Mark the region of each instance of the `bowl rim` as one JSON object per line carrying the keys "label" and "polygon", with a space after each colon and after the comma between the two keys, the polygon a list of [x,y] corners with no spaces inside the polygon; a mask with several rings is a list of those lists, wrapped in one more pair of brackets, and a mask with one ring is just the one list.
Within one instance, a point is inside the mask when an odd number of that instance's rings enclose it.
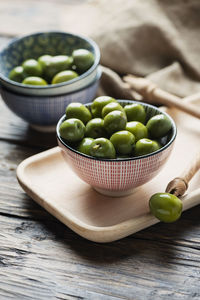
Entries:
{"label": "bowl rim", "polygon": [[9,93],[13,96],[17,95],[20,96],[29,98],[33,100],[33,102],[35,98],[40,98],[45,101],[47,97],[48,98],[54,98],[66,96],[71,95],[78,92],[82,92],[81,91],[86,89],[89,88],[100,80],[102,75],[102,71],[101,68],[98,67],[97,74],[93,81],[87,85],[81,88],[68,93],[64,93],[56,95],[30,95],[21,93],[17,91],[10,90],[5,86],[3,86],[0,82],[0,93],[2,89]]}
{"label": "bowl rim", "polygon": [[[66,144],[60,136],[59,132],[59,128],[62,122],[65,118],[65,114],[60,118],[57,124],[56,129],[56,133],[58,141],[64,146],[68,149],[77,154],[81,156],[92,160],[103,161],[112,162],[116,162],[133,161],[138,160],[152,156],[156,155],[156,154],[160,153],[169,147],[174,141],[176,137],[177,133],[177,128],[175,122],[169,114],[165,112],[160,110],[159,108],[155,106],[141,101],[133,100],[119,99],[115,99],[121,103],[127,102],[141,104],[150,108],[155,109],[161,114],[163,114],[169,118],[172,125],[173,134],[171,138],[166,145],[165,145],[156,151],[153,152],[145,155],[135,157],[125,158],[110,159],[93,157],[80,152]],[[83,105],[90,105],[93,103],[91,102],[87,103]]]}
{"label": "bowl rim", "polygon": [[42,32],[36,32],[32,34],[24,35],[20,37],[12,39],[8,44],[1,49],[0,54],[1,55],[7,50],[8,50],[10,46],[17,42],[25,39],[29,37],[45,34],[61,34],[67,35],[73,37],[77,37],[88,42],[90,44],[91,44],[94,50],[95,56],[95,60],[92,66],[85,72],[79,76],[73,79],[68,82],[66,82],[55,84],[49,84],[46,86],[37,86],[19,83],[12,80],[11,80],[2,73],[0,71],[0,80],[2,80],[9,83],[10,84],[20,88],[37,90],[54,89],[69,85],[80,80],[85,78],[86,77],[90,74],[97,68],[100,61],[100,51],[99,47],[95,41],[88,37],[86,37],[82,35],[74,34],[69,32],[59,31],[44,31]]}

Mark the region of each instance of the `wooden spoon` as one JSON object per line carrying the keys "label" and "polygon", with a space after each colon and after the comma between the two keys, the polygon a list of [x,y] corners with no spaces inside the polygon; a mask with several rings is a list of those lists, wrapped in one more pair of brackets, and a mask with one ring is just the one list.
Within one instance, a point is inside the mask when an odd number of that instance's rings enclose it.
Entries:
{"label": "wooden spoon", "polygon": [[200,167],[200,151],[193,159],[188,167],[182,172],[181,176],[176,178],[169,182],[166,189],[165,193],[157,193],[151,196],[149,203],[150,210],[153,215],[161,221],[166,222],[173,222],[180,218],[182,211],[182,201],[178,197],[182,196],[188,188],[188,184],[191,179]]}
{"label": "wooden spoon", "polygon": [[186,191],[188,187],[189,182],[196,173],[200,168],[200,152],[198,152],[194,157],[189,164],[185,169],[180,176],[175,178],[171,181],[168,184],[166,188],[166,192],[173,194],[178,197],[182,196]]}
{"label": "wooden spoon", "polygon": [[128,75],[123,77],[123,80],[132,88],[138,93],[142,95],[144,98],[145,102],[152,103],[157,103],[162,104],[168,106],[172,106],[177,108],[195,117],[200,118],[200,108],[197,106],[193,104],[189,103],[185,103],[178,97],[163,90],[159,88],[153,83],[149,80],[145,78],[137,77],[133,75]]}

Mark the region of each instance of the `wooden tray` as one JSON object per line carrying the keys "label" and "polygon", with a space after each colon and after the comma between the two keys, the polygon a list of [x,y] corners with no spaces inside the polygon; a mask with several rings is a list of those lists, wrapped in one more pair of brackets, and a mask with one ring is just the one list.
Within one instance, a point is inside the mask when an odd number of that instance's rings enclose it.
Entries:
{"label": "wooden tray", "polygon": [[[18,166],[17,173],[17,177],[20,184],[27,194],[43,207],[49,212],[74,231],[86,239],[97,242],[109,242],[114,241],[134,233],[160,221],[149,213],[148,202],[151,195],[157,192],[164,192],[168,182],[181,173],[196,151],[200,149],[200,120],[186,114],[175,109],[165,109],[174,119],[177,125],[178,133],[174,148],[170,157],[164,168],[153,180],[139,188],[131,195],[120,198],[114,198],[101,195],[96,192],[92,188],[77,177],[63,159],[59,148],[57,147],[33,156],[25,160]],[[198,172],[191,182],[187,193],[183,198],[183,209],[185,210],[200,203],[200,172]],[[200,100],[195,103],[200,105]]]}

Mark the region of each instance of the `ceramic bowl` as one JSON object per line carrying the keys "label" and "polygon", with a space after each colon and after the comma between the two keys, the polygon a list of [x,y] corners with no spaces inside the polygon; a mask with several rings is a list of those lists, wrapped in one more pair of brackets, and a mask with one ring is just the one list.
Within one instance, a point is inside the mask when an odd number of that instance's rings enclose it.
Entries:
{"label": "ceramic bowl", "polygon": [[[100,53],[99,48],[94,41],[88,38],[73,34],[64,32],[44,32],[40,33],[36,33],[12,40],[0,53],[0,82],[3,86],[12,91],[28,95],[49,96],[56,95],[56,96],[77,91],[87,86],[95,80],[100,59]],[[27,59],[32,58],[36,59],[40,56],[46,54],[53,55],[71,55],[72,51],[79,48],[83,48],[90,51],[94,54],[95,60],[93,65],[88,70],[78,77],[70,81],[53,85],[39,86],[27,85],[12,81],[8,77],[11,70]]]}
{"label": "ceramic bowl", "polygon": [[21,94],[11,91],[1,85],[0,89],[2,98],[7,106],[11,109],[10,110],[27,122],[35,129],[41,131],[55,131],[56,125],[59,119],[62,115],[65,110],[67,105],[72,102],[79,102],[86,103],[93,100],[96,94],[96,93],[101,75],[101,70],[99,67],[97,73],[95,80],[92,83],[85,87],[79,90],[66,94],[54,96],[34,96]]}
{"label": "ceramic bowl", "polygon": [[[57,125],[57,135],[58,145],[62,148],[62,153],[64,158],[78,176],[84,181],[92,186],[97,191],[105,195],[117,197],[130,194],[134,191],[134,189],[148,182],[158,174],[166,162],[169,157],[169,155],[172,150],[177,131],[176,126],[172,118],[167,114],[163,112],[157,107],[141,102],[145,107],[147,114],[147,120],[153,116],[159,114],[167,115],[172,124],[172,128],[168,135],[165,138],[165,145],[160,149],[152,153],[143,156],[120,159],[100,159],[89,156],[79,152],[70,146],[60,137],[59,130],[60,125],[65,119],[65,115],[61,117]],[[136,101],[118,100],[122,106],[130,103],[134,103]],[[91,103],[86,105],[90,107]]]}

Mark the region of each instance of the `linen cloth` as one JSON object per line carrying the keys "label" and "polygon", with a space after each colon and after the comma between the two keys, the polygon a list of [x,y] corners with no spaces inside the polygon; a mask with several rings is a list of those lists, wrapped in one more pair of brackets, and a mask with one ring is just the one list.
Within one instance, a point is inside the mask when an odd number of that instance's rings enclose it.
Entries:
{"label": "linen cloth", "polygon": [[[200,0],[108,0],[110,1],[103,0],[99,1],[91,1],[90,5],[77,5],[76,10],[76,18],[81,22],[83,34],[87,34],[97,42],[101,51],[101,64],[109,68],[120,75],[131,73],[139,76],[146,76],[163,89],[182,97],[190,95],[200,91]],[[111,89],[109,91],[109,74],[103,74],[101,84],[101,94],[105,93],[112,96],[123,95],[130,98],[128,91],[123,91],[122,86],[113,88],[112,83],[112,72],[110,80]],[[68,24],[71,24],[69,19]]]}

